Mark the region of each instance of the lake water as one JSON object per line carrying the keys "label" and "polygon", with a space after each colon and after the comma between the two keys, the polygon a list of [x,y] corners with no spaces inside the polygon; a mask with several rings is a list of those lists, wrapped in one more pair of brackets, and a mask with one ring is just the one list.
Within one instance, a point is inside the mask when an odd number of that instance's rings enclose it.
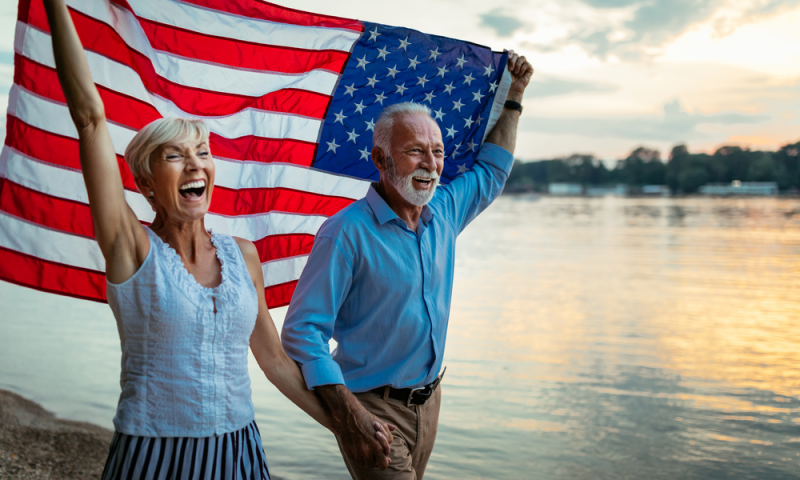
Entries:
{"label": "lake water", "polygon": [[[800,199],[659,199],[502,197],[467,229],[459,240],[454,297],[446,355],[446,373],[439,433],[426,478],[557,479],[769,479],[800,478]],[[107,306],[54,296],[0,283],[0,385],[35,400],[60,416],[110,426],[118,395],[119,343],[113,318]],[[349,479],[332,436],[280,395],[251,361],[254,402],[270,466],[277,479]],[[272,312],[279,329],[285,308]]]}

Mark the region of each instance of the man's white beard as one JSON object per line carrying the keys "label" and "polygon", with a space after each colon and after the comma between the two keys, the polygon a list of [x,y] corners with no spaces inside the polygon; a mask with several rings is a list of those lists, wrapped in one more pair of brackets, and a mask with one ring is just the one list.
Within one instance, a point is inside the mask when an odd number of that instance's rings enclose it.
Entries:
{"label": "man's white beard", "polygon": [[[417,206],[424,206],[431,200],[439,183],[439,175],[435,172],[429,172],[423,169],[418,169],[411,174],[405,177],[398,177],[394,162],[392,158],[387,158],[388,162],[387,176],[389,181],[406,201]],[[427,190],[418,190],[413,187],[413,177],[427,179],[431,179],[431,187]]]}

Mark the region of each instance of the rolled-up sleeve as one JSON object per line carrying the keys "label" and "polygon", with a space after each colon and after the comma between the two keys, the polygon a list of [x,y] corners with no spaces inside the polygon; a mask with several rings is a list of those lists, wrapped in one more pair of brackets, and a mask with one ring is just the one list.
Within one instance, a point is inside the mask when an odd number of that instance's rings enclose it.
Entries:
{"label": "rolled-up sleeve", "polygon": [[455,179],[446,186],[440,187],[441,194],[438,190],[435,199],[441,202],[441,207],[447,211],[448,218],[452,220],[457,231],[461,232],[473,219],[490,205],[502,192],[513,165],[514,158],[512,154],[503,148],[494,144],[484,143],[481,148],[472,169]]}
{"label": "rolled-up sleeve", "polygon": [[317,236],[310,256],[296,287],[282,330],[281,338],[284,348],[289,356],[300,364],[308,389],[321,385],[345,384],[341,368],[331,357],[329,343],[332,336],[337,315],[351,285],[352,279],[352,262],[342,251],[334,239],[324,236]]}

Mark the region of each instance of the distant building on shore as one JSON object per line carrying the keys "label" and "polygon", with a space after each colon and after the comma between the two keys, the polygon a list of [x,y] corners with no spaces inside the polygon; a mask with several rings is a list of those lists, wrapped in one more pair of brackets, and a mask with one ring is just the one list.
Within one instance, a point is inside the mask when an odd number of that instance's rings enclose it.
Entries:
{"label": "distant building on shore", "polygon": [[607,186],[591,186],[586,189],[586,195],[595,197],[604,196],[625,196],[629,193],[629,189],[627,185],[623,184],[619,184],[613,187]]}
{"label": "distant building on shore", "polygon": [[746,182],[734,181],[729,184],[710,184],[700,187],[700,193],[704,195],[715,196],[729,196],[734,195],[757,196],[772,196],[778,194],[778,187],[776,182]]}
{"label": "distant building on shore", "polygon": [[642,188],[642,194],[650,196],[666,196],[670,195],[670,190],[668,186],[664,185],[644,185]]}
{"label": "distant building on shore", "polygon": [[574,196],[579,195],[583,195],[583,187],[581,184],[573,183],[550,183],[548,187],[548,191],[551,195]]}

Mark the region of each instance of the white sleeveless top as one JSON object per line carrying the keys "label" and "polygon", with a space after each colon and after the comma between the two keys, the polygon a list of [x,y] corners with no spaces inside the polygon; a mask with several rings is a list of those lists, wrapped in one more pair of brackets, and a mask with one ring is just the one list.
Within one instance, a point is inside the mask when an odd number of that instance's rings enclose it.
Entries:
{"label": "white sleeveless top", "polygon": [[146,227],[150,240],[150,249],[141,267],[130,279],[120,284],[107,283],[107,299],[116,319],[122,347],[121,394],[114,422],[115,429],[124,434],[154,437],[203,437],[230,432],[243,428],[254,419],[248,368],[248,349],[258,310],[257,295],[240,250],[233,237],[213,233],[211,239],[222,266],[222,283],[214,289],[201,286],[187,270],[177,252]]}

